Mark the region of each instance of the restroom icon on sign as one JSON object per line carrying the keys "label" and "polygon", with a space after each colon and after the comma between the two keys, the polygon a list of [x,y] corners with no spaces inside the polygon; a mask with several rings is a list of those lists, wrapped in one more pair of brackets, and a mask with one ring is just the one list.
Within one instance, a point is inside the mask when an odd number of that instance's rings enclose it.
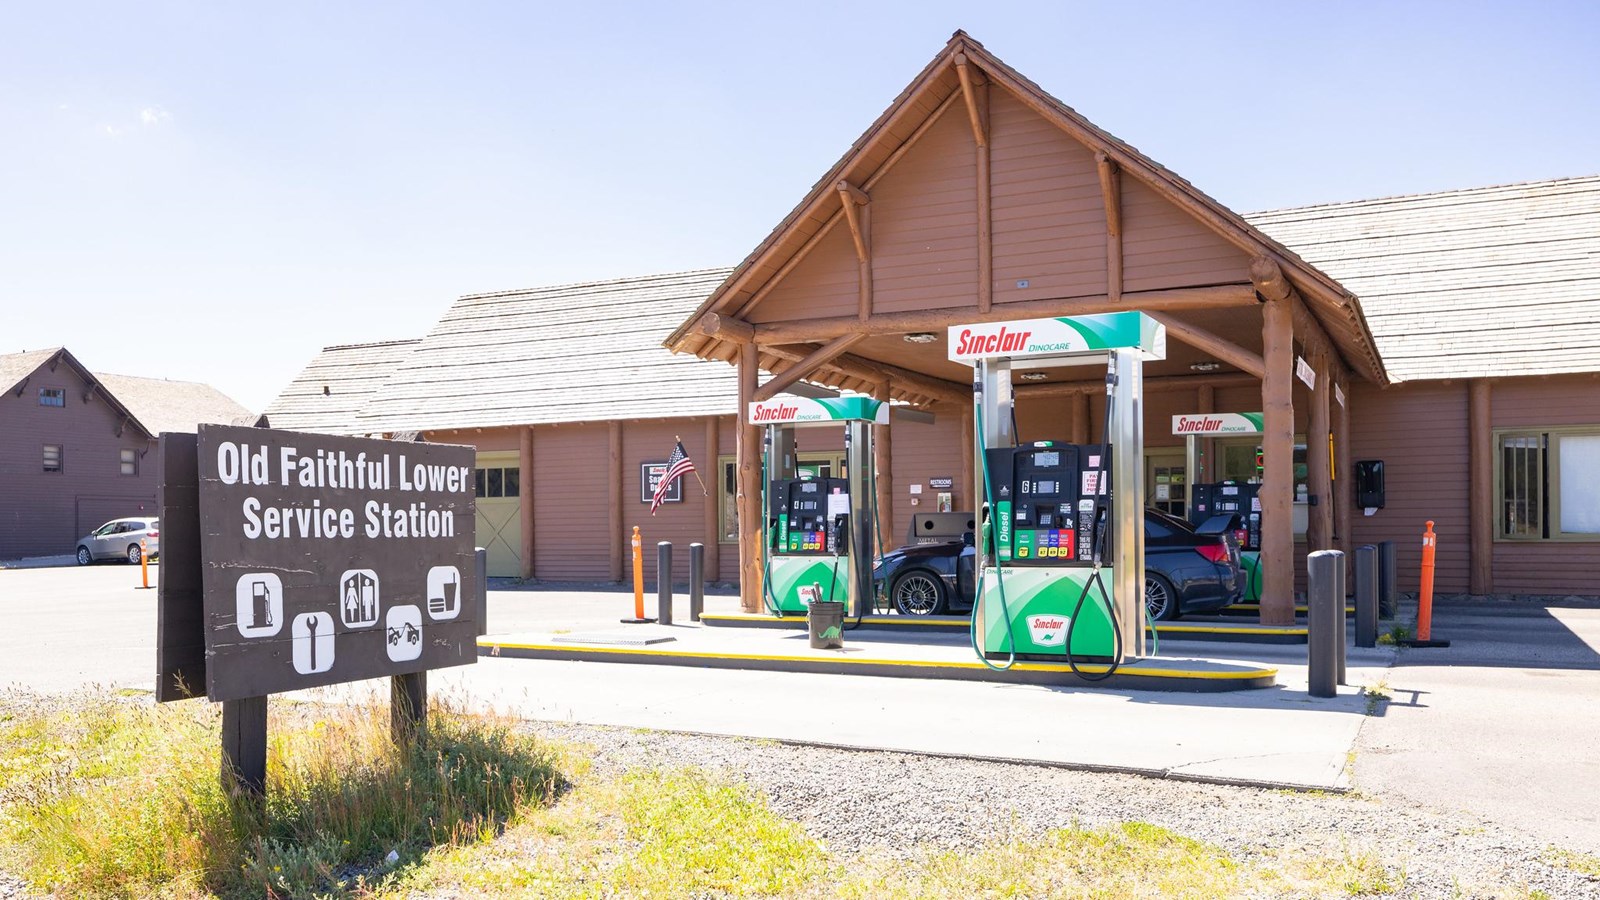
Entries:
{"label": "restroom icon on sign", "polygon": [[368,627],[376,624],[379,616],[379,580],[374,569],[346,570],[339,580],[339,611],[344,625],[348,627]]}

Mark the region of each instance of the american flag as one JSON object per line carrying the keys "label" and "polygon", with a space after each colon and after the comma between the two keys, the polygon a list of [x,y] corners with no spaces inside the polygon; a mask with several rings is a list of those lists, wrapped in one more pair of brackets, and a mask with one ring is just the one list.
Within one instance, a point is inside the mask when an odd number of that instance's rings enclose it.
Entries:
{"label": "american flag", "polygon": [[666,497],[673,482],[690,473],[695,472],[695,468],[680,440],[676,445],[667,462],[665,471],[659,480],[651,501],[650,510],[652,517]]}

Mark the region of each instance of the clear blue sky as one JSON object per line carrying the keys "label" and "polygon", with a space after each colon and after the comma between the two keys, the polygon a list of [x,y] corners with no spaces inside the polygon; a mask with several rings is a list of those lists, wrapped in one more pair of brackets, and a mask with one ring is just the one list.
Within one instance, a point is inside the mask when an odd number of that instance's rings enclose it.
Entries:
{"label": "clear blue sky", "polygon": [[959,27],[1058,97],[1238,211],[1600,172],[1600,7],[1592,3],[947,3],[333,3],[71,2],[8,4],[0,31],[0,353],[63,344],[94,370],[207,381],[259,411],[322,345],[422,335],[459,294],[735,263],[753,248]]}

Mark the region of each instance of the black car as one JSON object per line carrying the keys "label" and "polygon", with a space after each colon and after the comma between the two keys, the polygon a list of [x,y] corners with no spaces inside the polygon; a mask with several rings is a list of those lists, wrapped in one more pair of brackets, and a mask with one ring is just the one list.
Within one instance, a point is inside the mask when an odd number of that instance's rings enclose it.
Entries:
{"label": "black car", "polygon": [[[1240,600],[1246,582],[1241,571],[1237,539],[1231,528],[1210,529],[1210,521],[1199,530],[1182,519],[1151,509],[1145,509],[1145,601],[1152,620],[1174,619],[1183,614],[1215,610]],[[970,540],[904,546],[887,553],[875,563],[873,576],[879,602],[907,615],[926,615],[970,611],[973,605],[975,552]]]}

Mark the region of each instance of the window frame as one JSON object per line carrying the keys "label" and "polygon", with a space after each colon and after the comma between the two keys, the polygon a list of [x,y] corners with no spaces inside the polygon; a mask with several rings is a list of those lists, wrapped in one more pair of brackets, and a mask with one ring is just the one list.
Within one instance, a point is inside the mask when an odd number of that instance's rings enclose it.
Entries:
{"label": "window frame", "polygon": [[[1600,437],[1600,424],[1589,425],[1533,426],[1494,428],[1491,435],[1493,482],[1493,543],[1513,544],[1560,543],[1600,543],[1600,533],[1560,532],[1561,461],[1560,456],[1560,438],[1564,436]],[[1542,522],[1537,536],[1507,535],[1502,517],[1504,502],[1503,442],[1507,437],[1536,438],[1541,442],[1539,499],[1541,506]]]}
{"label": "window frame", "polygon": [[118,457],[119,475],[123,477],[137,477],[139,473],[139,455],[137,450],[128,448],[120,448]]}
{"label": "window frame", "polygon": [[[65,388],[45,387],[38,388],[38,405],[42,407],[65,409],[67,404],[66,400],[67,392]],[[45,399],[47,395],[59,395],[61,403],[46,403]]]}
{"label": "window frame", "polygon": [[[727,466],[737,466],[737,459],[735,454],[719,454],[717,458],[718,513],[717,517],[718,543],[722,545],[738,545],[738,535],[736,529],[732,537],[728,537],[730,518],[736,522],[737,510],[737,470],[734,471],[734,491],[727,490]],[[798,462],[799,466],[820,465],[828,466],[829,478],[844,470],[844,451],[801,451]]]}
{"label": "window frame", "polygon": [[[41,458],[42,470],[44,474],[64,474],[64,445],[56,444],[41,444]],[[55,451],[55,469],[49,468],[48,452],[52,447]]]}

